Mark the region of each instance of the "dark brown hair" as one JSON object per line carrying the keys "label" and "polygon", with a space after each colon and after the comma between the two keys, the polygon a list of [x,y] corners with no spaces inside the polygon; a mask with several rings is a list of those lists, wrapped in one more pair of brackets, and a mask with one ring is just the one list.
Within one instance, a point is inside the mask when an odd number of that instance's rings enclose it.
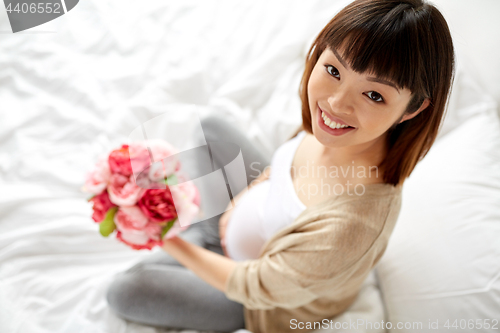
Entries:
{"label": "dark brown hair", "polygon": [[378,167],[384,171],[384,182],[399,186],[410,175],[416,165],[427,153],[434,142],[443,119],[454,75],[455,65],[453,44],[447,23],[441,13],[432,5],[422,0],[356,0],[340,11],[321,31],[310,48],[306,59],[305,68],[299,88],[299,92],[302,104],[302,125],[294,132],[293,137],[302,130],[312,134],[311,119],[307,90],[310,75],[319,57],[326,48],[336,49],[356,73],[369,73],[393,82],[400,88],[407,88],[413,93],[404,114],[410,114],[418,110],[426,98],[430,98],[430,105],[413,118],[398,124],[399,120],[388,130],[387,155]]}

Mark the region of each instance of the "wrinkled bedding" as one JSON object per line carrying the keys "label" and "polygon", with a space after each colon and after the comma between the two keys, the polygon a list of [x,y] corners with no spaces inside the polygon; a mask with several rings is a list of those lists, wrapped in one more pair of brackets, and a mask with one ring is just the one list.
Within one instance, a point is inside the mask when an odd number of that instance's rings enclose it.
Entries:
{"label": "wrinkled bedding", "polygon": [[[26,32],[10,35],[5,12],[0,18],[0,102],[0,332],[17,333],[73,333],[82,332],[142,333],[175,332],[135,324],[116,317],[108,308],[104,298],[105,292],[114,275],[149,255],[149,251],[133,251],[117,241],[101,237],[91,219],[91,208],[80,189],[86,172],[91,169],[98,156],[126,141],[131,131],[142,123],[165,112],[192,106],[202,114],[214,112],[224,115],[243,131],[261,149],[270,156],[301,122],[298,89],[305,54],[312,40],[334,13],[350,1],[304,0],[238,1],[221,0],[189,1],[156,0],[143,3],[126,0],[84,0],[64,16]],[[384,320],[384,309],[374,276],[370,275],[357,301],[350,310],[335,320]],[[188,126],[189,118],[178,120]]]}

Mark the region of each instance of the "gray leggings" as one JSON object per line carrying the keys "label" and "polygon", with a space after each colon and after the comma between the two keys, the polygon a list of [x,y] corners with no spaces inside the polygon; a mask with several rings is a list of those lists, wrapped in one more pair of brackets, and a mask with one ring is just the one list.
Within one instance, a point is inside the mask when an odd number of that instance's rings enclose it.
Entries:
{"label": "gray leggings", "polygon": [[[230,332],[245,327],[243,311],[243,305],[228,299],[223,292],[211,286],[163,250],[154,254],[125,271],[118,274],[108,288],[106,298],[111,309],[119,316],[130,321],[152,326],[176,329],[189,329],[209,331]],[[244,160],[247,177],[247,184],[259,175],[251,173],[257,169],[262,172],[270,163],[270,159],[257,150],[247,138],[219,116],[211,116],[201,119],[206,142],[221,140],[234,143],[240,147]],[[220,243],[218,224],[221,214],[201,222],[195,223],[179,234],[180,238],[222,255],[223,253]],[[220,151],[212,156],[216,166],[226,165],[234,155]],[[209,202],[211,193],[200,192],[202,201]],[[252,170],[249,166],[254,162],[260,162],[253,165]]]}

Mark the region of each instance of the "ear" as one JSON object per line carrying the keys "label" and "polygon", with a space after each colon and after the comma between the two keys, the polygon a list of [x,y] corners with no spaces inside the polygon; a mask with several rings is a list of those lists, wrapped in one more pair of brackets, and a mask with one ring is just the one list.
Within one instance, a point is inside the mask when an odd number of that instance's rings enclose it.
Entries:
{"label": "ear", "polygon": [[426,98],[423,102],[419,109],[411,114],[407,114],[403,116],[399,123],[401,123],[405,121],[413,118],[428,107],[430,103],[430,99],[428,98]]}

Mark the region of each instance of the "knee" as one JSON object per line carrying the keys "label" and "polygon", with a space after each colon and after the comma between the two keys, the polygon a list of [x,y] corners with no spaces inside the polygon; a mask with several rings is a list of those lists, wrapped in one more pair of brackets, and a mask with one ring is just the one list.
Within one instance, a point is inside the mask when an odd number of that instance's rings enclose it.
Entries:
{"label": "knee", "polygon": [[118,274],[111,283],[108,287],[106,294],[106,300],[110,308],[116,313],[122,317],[126,318],[129,311],[131,302],[134,300],[137,293],[137,287],[133,280],[133,275],[127,271]]}
{"label": "knee", "polygon": [[223,120],[220,116],[214,114],[210,114],[205,116],[200,119],[201,124],[204,129],[206,128],[209,129],[217,128]]}
{"label": "knee", "polygon": [[206,139],[210,141],[211,140],[219,140],[216,138],[223,133],[227,132],[228,128],[231,127],[229,123],[220,116],[212,114],[201,118],[200,122]]}

